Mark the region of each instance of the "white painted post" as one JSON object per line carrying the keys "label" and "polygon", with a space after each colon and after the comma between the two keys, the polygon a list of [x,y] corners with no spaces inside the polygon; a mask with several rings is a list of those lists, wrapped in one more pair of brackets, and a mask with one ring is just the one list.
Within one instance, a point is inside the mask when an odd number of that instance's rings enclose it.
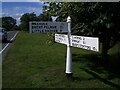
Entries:
{"label": "white painted post", "polygon": [[29,24],[29,33],[32,33],[32,30],[31,25],[32,25],[30,21]]}
{"label": "white painted post", "polygon": [[66,64],[66,73],[67,77],[72,77],[72,58],[71,49],[70,42],[71,28],[71,19],[69,15],[67,19],[68,25],[68,38],[67,51]]}

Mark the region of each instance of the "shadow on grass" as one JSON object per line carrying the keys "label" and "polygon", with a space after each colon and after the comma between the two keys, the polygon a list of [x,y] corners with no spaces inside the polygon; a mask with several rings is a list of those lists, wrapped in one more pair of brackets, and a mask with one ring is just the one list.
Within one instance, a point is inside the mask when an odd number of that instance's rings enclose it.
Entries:
{"label": "shadow on grass", "polygon": [[[105,64],[101,63],[102,59],[101,60],[101,55],[99,54],[84,54],[78,55],[80,54],[75,54],[71,55],[73,56],[73,62],[75,62],[79,63],[79,62],[83,64],[84,64],[84,66],[80,66],[80,70],[81,69],[86,72],[90,74],[94,77],[98,79],[106,84],[107,84],[114,87],[119,88],[120,88],[120,85],[118,85],[109,81],[110,80],[117,78],[119,78],[120,80],[120,69],[119,71],[120,65],[120,59],[119,61],[120,55],[118,53],[117,54],[111,55],[109,55],[108,62],[109,63]],[[100,74],[104,75],[104,77],[100,76],[102,75],[97,75]],[[78,78],[80,81],[79,77],[75,77],[76,80]],[[89,69],[84,69],[87,68]]]}
{"label": "shadow on grass", "polygon": [[106,84],[107,84],[118,89],[120,88],[120,85],[115,84],[111,82],[106,79],[103,78],[96,73],[88,69],[82,68],[81,67],[82,70],[92,75],[96,78],[105,83]]}
{"label": "shadow on grass", "polygon": [[93,70],[98,72],[99,73],[103,73],[104,71],[105,70],[110,72],[114,74],[117,74],[120,79],[120,68],[119,70],[120,66],[120,59],[119,61],[120,55],[117,54],[111,55],[108,56],[108,62],[105,64],[101,63],[103,62],[101,58],[101,55],[97,54],[80,54],[82,55],[76,54],[71,55],[73,56],[73,62],[79,62],[83,64],[87,67],[88,67]]}

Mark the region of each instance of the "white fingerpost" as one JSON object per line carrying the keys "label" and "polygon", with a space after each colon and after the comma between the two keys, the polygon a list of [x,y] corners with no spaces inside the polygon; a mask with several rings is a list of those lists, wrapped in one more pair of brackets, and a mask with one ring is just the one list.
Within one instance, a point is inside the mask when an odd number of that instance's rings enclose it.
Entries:
{"label": "white fingerpost", "polygon": [[66,73],[67,77],[72,77],[72,59],[71,48],[70,43],[71,29],[71,19],[69,15],[67,19],[68,25],[68,38],[67,51],[66,64]]}

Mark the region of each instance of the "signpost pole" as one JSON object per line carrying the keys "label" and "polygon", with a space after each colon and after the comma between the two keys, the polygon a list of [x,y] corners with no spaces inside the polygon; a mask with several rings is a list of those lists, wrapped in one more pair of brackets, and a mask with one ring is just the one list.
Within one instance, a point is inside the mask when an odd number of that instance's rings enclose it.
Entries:
{"label": "signpost pole", "polygon": [[68,38],[67,51],[66,64],[66,74],[67,78],[71,78],[72,76],[72,59],[71,48],[70,43],[71,29],[71,19],[69,15],[67,19],[68,25]]}

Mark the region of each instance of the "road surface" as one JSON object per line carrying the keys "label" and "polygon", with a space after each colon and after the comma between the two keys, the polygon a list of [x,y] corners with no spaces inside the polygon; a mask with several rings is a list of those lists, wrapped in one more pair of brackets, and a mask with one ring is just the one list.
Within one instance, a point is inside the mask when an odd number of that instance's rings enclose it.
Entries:
{"label": "road surface", "polygon": [[[6,54],[8,50],[11,46],[14,41],[15,38],[18,32],[16,31],[11,31],[7,33],[8,35],[8,41],[3,43],[2,42],[2,47],[0,51],[0,54],[2,54],[2,59],[3,61],[4,57]],[[1,45],[0,44],[0,46],[1,46]]]}

